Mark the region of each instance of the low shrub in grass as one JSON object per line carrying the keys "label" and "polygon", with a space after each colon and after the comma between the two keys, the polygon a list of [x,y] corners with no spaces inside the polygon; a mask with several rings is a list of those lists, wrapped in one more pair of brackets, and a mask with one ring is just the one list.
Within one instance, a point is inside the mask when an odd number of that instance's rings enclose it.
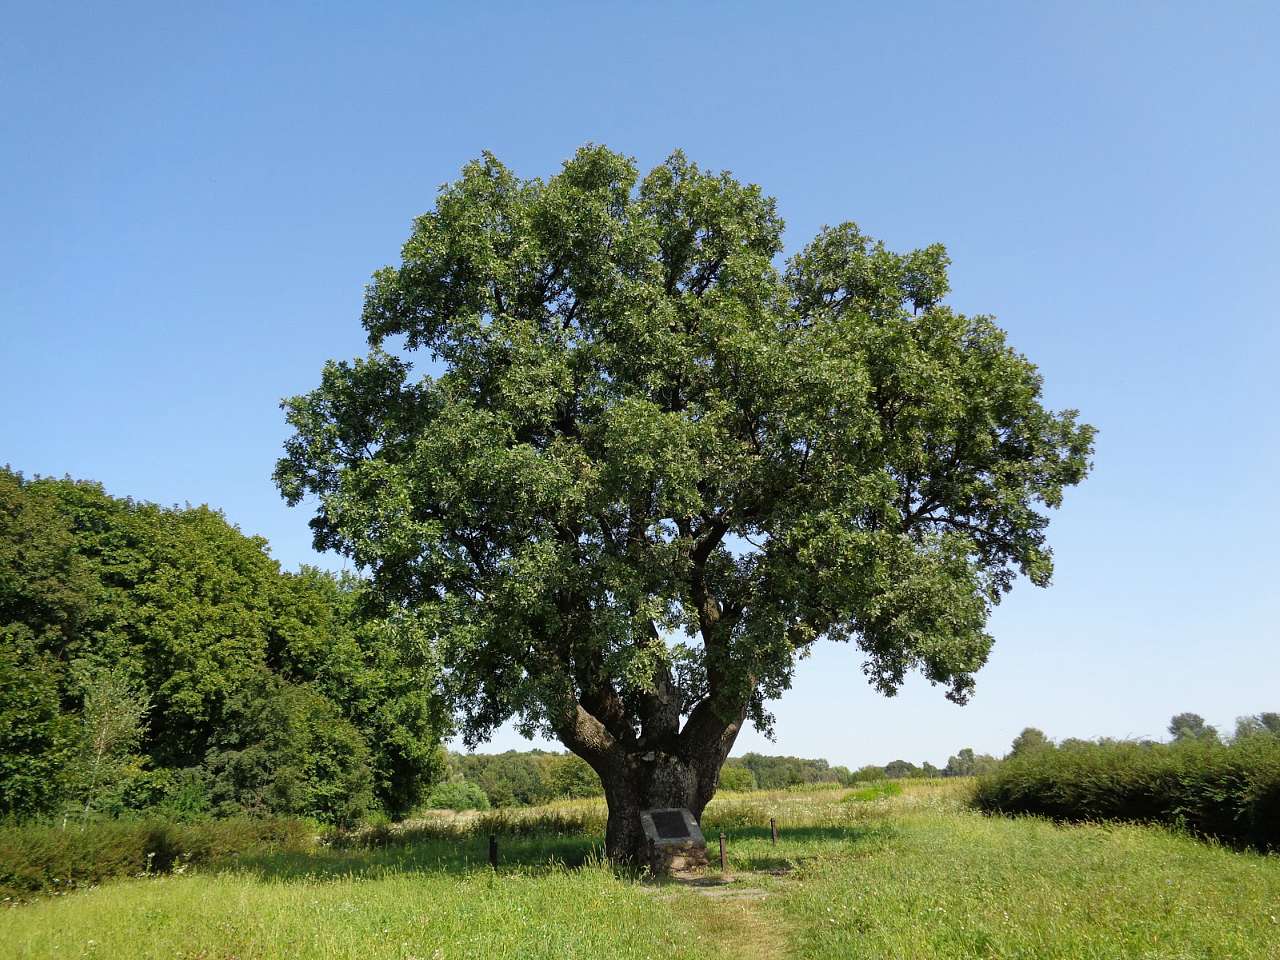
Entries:
{"label": "low shrub in grass", "polygon": [[897,781],[887,781],[873,782],[868,785],[854,790],[843,798],[843,802],[867,802],[901,795],[903,791],[901,783]]}
{"label": "low shrub in grass", "polygon": [[302,821],[278,819],[233,819],[196,823],[105,821],[64,828],[32,824],[0,826],[0,897],[20,899],[43,892],[68,890],[117,877],[164,873],[181,866],[203,864],[244,854],[306,849],[314,842],[315,828]]}
{"label": "low shrub in grass", "polygon": [[979,809],[990,812],[1037,815],[1062,820],[1119,820],[1168,824],[1237,845],[1250,845],[1263,850],[1280,849],[1280,737],[1250,737],[1228,746],[1203,741],[1171,744],[1120,742],[1078,743],[1068,749],[1049,749],[1006,760],[999,769],[979,779],[973,801]]}
{"label": "low shrub in grass", "polygon": [[490,806],[487,796],[479,786],[466,780],[455,780],[441,783],[435,786],[426,799],[426,806],[431,809],[459,811],[472,810],[488,810]]}

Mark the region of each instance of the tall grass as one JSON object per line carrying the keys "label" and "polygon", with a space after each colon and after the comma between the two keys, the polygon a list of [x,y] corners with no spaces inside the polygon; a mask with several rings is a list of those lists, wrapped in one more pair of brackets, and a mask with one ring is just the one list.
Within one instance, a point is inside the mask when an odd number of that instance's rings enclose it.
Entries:
{"label": "tall grass", "polygon": [[[1059,826],[1041,819],[988,817],[965,807],[972,782],[904,782],[901,793],[847,803],[848,790],[784,791],[717,796],[702,820],[708,839],[727,833],[729,876],[724,887],[651,882],[599,862],[605,806],[599,801],[574,801],[525,810],[449,815],[268,854],[244,853],[182,873],[114,881],[67,897],[45,897],[0,912],[0,960],[54,960],[65,957],[419,960],[466,957],[558,960],[668,958],[672,960],[887,957],[903,960],[970,960],[979,956],[1042,960],[1125,960],[1136,957],[1275,960],[1280,933],[1280,857],[1241,853],[1165,831],[1136,826]],[[487,833],[499,833],[500,867],[493,872],[486,861]],[[781,835],[774,844],[767,823],[776,817]]]}
{"label": "tall grass", "polygon": [[1185,828],[1194,834],[1261,849],[1280,849],[1280,737],[1256,736],[1228,746],[1211,743],[1144,744],[1123,742],[1098,743],[1041,751],[1005,761],[998,770],[979,779],[974,796],[975,805],[985,812],[1037,815],[1065,821],[1114,820],[1165,824]]}

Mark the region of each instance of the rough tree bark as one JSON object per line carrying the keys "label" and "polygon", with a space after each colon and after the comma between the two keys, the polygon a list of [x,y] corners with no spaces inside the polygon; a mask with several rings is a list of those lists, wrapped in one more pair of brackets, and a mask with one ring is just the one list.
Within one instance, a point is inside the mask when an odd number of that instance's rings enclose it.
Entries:
{"label": "rough tree bark", "polygon": [[615,862],[640,862],[646,854],[647,842],[639,819],[642,809],[678,807],[688,808],[700,824],[704,809],[717,790],[720,772],[748,713],[744,704],[726,718],[708,699],[695,708],[682,730],[662,739],[662,743],[646,743],[644,736],[622,743],[595,715],[576,704],[572,719],[558,730],[566,746],[589,763],[602,780],[608,809],[606,855]]}

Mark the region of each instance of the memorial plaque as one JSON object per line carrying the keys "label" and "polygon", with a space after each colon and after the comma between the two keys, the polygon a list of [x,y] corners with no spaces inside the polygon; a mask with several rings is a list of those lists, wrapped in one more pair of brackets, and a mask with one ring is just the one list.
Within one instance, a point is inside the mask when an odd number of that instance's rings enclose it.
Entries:
{"label": "memorial plaque", "polygon": [[655,875],[678,874],[693,874],[707,865],[706,845],[697,821],[687,808],[667,808],[640,811],[641,824],[649,844],[649,862]]}
{"label": "memorial plaque", "polygon": [[658,810],[651,812],[658,840],[682,840],[691,839],[691,834],[688,828],[682,810]]}

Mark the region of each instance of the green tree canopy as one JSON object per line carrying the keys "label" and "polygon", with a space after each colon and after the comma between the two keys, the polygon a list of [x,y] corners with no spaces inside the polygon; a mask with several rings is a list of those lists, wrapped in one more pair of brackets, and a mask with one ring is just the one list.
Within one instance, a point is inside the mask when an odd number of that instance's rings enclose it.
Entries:
{"label": "green tree canopy", "polygon": [[847,223],[828,229],[780,267],[782,221],[760,188],[700,169],[678,152],[641,179],[632,160],[599,147],[585,147],[550,180],[521,180],[490,154],[469,165],[415,224],[399,264],[376,273],[362,312],[372,349],[366,358],[326,365],[318,388],[285,404],[293,431],[275,477],[290,504],[315,495],[315,545],[343,552],[368,571],[393,621],[435,670],[471,744],[511,717],[524,732],[552,734],[597,769],[610,803],[608,849],[613,856],[635,856],[643,845],[638,806],[687,806],[700,815],[741,725],[770,726],[765,704],[789,687],[797,659],[821,639],[854,645],[871,684],[888,695],[915,669],[963,703],[990,649],[987,615],[1020,573],[1042,586],[1052,573],[1045,512],[1087,473],[1093,430],[1041,403],[1041,377],[988,316],[966,316],[946,306],[948,257],[938,244],[899,255]]}
{"label": "green tree canopy", "polygon": [[728,791],[746,792],[758,789],[758,784],[752,770],[737,761],[729,760],[723,766],[720,773],[719,788]]}
{"label": "green tree canopy", "polygon": [[1217,742],[1219,737],[1216,729],[1205,722],[1204,718],[1197,714],[1189,712],[1183,712],[1172,717],[1168,726],[1168,731],[1175,741],[1200,741],[1204,740]]}
{"label": "green tree canopy", "polygon": [[1255,715],[1242,716],[1237,719],[1234,739],[1239,740],[1249,737],[1263,735],[1280,736],[1280,712],[1263,712]]}
{"label": "green tree canopy", "polygon": [[1047,737],[1043,731],[1033,727],[1027,727],[1016,737],[1012,743],[1009,756],[1021,756],[1041,750],[1053,748],[1053,742]]}
{"label": "green tree canopy", "polygon": [[[75,729],[123,697],[97,696],[94,678],[111,677],[111,691],[131,690],[151,706],[137,724],[137,764],[103,753],[98,764],[121,775],[110,780],[116,794],[89,805],[94,809],[115,810],[135,795],[150,803],[168,784],[186,790],[207,780],[202,775],[162,775],[162,771],[193,771],[249,733],[236,727],[255,714],[242,708],[245,690],[264,691],[280,681],[327,698],[364,742],[378,805],[393,815],[407,814],[443,767],[437,744],[448,722],[436,697],[403,655],[399,638],[364,613],[364,582],[308,568],[284,574],[261,538],[247,536],[208,506],[167,508],[108,495],[99,484],[62,479],[29,479],[5,468],[0,471],[0,682],[7,695],[0,703],[0,735],[6,756],[0,762],[0,794],[14,798],[12,813],[39,813],[89,789],[84,752],[72,750]],[[286,728],[305,739],[310,728],[300,721]],[[293,707],[279,716],[302,717]]]}
{"label": "green tree canopy", "polygon": [[995,769],[999,762],[995,757],[985,754],[976,754],[972,748],[962,748],[957,754],[950,757],[943,771],[943,776],[977,776]]}

